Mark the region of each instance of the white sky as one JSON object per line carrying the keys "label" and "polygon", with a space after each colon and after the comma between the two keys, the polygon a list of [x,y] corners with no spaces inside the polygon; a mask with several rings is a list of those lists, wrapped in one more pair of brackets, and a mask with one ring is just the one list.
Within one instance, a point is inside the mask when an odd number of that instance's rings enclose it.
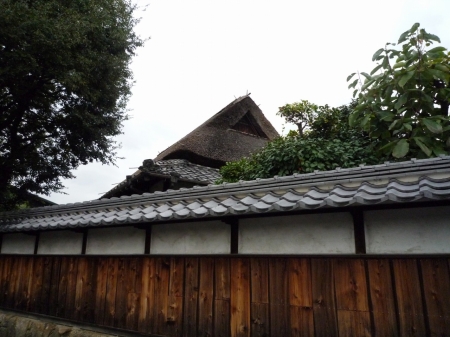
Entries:
{"label": "white sky", "polygon": [[351,91],[347,89],[346,77],[356,70],[370,72],[375,65],[371,60],[373,53],[387,42],[396,42],[400,34],[417,22],[429,32],[440,36],[443,46],[450,48],[450,0],[354,0],[293,1],[283,0],[272,1],[262,0],[134,0],[141,7],[147,6],[146,11],[138,11],[137,15],[142,18],[136,30],[140,36],[149,39],[133,61],[134,80],[133,95],[129,102],[132,118],[124,124],[123,134],[116,140],[123,144],[118,155],[125,158],[117,161],[117,167],[95,163],[83,166],[74,172],[77,178],[64,181],[66,195],[55,193],[46,198],[60,204],[96,199],[121,181],[146,159],[154,157],[238,97],[248,92],[280,134],[283,120],[275,115],[281,105],[305,99],[314,103],[335,106],[350,103]]}

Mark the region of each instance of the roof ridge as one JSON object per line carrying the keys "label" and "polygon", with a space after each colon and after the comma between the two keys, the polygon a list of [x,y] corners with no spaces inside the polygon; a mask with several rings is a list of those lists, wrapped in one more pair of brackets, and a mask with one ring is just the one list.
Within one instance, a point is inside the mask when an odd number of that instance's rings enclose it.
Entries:
{"label": "roof ridge", "polygon": [[190,199],[209,198],[219,195],[241,192],[281,189],[291,188],[294,183],[296,187],[324,185],[332,183],[336,184],[361,181],[367,179],[395,178],[407,175],[419,175],[449,171],[450,167],[450,155],[433,158],[423,159],[392,163],[388,162],[381,164],[368,166],[362,165],[358,167],[325,171],[302,174],[264,179],[258,179],[250,181],[241,181],[237,183],[226,183],[219,185],[210,185],[201,187],[185,188],[178,190],[170,190],[163,192],[145,193],[141,195],[124,196],[117,198],[105,199],[34,208],[25,210],[7,212],[0,214],[0,218],[27,216],[52,213],[73,212],[93,209],[121,207],[145,203],[155,200],[162,202],[186,198]]}

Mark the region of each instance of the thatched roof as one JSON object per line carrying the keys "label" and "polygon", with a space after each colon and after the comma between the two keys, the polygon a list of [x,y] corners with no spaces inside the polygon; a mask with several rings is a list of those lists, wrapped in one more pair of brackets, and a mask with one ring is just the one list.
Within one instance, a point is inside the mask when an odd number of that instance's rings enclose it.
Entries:
{"label": "thatched roof", "polygon": [[260,149],[269,141],[277,137],[278,133],[252,99],[247,95],[238,98],[187,135],[159,154],[154,160],[181,159],[186,159],[193,163],[206,166],[218,168],[229,161],[237,160],[250,154]]}

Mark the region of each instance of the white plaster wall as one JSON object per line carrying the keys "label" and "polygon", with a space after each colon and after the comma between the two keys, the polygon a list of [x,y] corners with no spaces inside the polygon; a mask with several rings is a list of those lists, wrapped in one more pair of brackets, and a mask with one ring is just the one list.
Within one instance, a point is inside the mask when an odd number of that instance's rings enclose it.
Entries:
{"label": "white plaster wall", "polygon": [[140,229],[130,226],[126,227],[117,227],[93,229],[89,229],[88,232],[86,248],[86,254],[143,254],[145,249],[145,230]]}
{"label": "white plaster wall", "polygon": [[208,221],[206,222],[178,223],[155,225],[152,227],[152,231],[150,251],[151,254],[225,254],[230,253],[230,243],[231,233],[230,226],[220,221]]}
{"label": "white plaster wall", "polygon": [[41,233],[39,238],[38,247],[38,254],[81,254],[83,238],[83,234],[71,231],[47,231]]}
{"label": "white plaster wall", "polygon": [[352,217],[349,213],[330,213],[328,214],[314,214],[259,218],[247,219],[241,219],[239,226],[239,253],[248,254],[336,254],[355,253],[354,237]]}
{"label": "white plaster wall", "polygon": [[8,254],[34,254],[35,243],[35,239],[36,239],[34,235],[28,235],[20,233],[12,233],[10,234],[4,234],[2,240],[2,244],[1,253]]}
{"label": "white plaster wall", "polygon": [[367,253],[398,253],[402,254],[427,253],[450,253],[450,207],[428,207],[426,208],[417,208],[386,210],[370,211],[364,212],[366,239],[366,249]]}

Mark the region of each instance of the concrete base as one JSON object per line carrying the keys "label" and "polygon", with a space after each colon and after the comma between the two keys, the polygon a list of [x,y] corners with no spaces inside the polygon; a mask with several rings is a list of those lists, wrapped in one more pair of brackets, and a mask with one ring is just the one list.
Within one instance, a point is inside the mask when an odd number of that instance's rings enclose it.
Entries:
{"label": "concrete base", "polygon": [[43,318],[33,315],[29,315],[25,313],[19,313],[12,311],[0,310],[0,337],[120,337],[143,336],[142,334],[123,332],[109,332],[104,330],[109,330],[111,329],[106,329],[77,325],[51,318]]}

